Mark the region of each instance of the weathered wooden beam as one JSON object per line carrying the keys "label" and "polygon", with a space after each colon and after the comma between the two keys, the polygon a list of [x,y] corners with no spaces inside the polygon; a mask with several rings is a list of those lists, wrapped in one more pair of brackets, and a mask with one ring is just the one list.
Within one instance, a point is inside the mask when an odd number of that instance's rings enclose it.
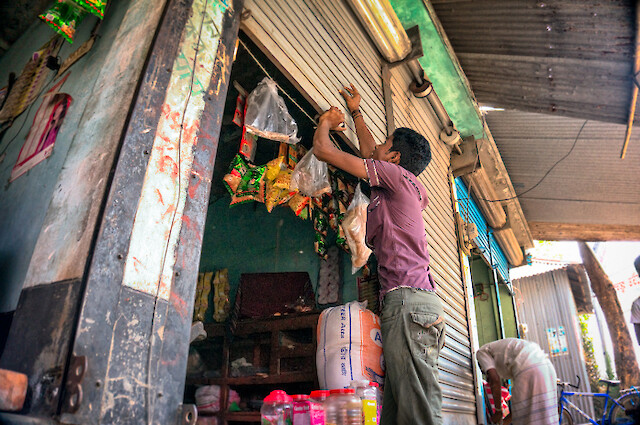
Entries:
{"label": "weathered wooden beam", "polygon": [[631,241],[640,240],[640,226],[628,225],[586,224],[558,223],[546,222],[529,222],[529,227],[533,238],[537,240],[546,240],[599,241]]}

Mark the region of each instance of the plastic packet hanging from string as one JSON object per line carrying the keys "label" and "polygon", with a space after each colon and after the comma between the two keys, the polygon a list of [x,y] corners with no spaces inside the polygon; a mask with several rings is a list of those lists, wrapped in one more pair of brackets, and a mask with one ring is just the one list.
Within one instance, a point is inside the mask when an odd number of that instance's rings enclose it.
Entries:
{"label": "plastic packet hanging from string", "polygon": [[297,136],[298,127],[296,122],[290,115],[282,97],[278,96],[278,91],[277,84],[266,76],[250,94],[247,100],[247,107],[245,117],[245,125],[248,131],[260,137],[280,142],[295,144],[300,140]]}
{"label": "plastic packet hanging from string", "polygon": [[344,219],[342,225],[351,254],[352,260],[352,274],[354,274],[362,267],[366,264],[372,252],[365,242],[366,234],[367,208],[369,204],[369,200],[363,193],[359,184],[358,184],[352,201],[348,208]]}
{"label": "plastic packet hanging from string", "polygon": [[82,8],[75,3],[70,1],[58,1],[38,17],[44,21],[56,32],[64,37],[69,43],[73,43],[73,41],[77,27],[87,14],[86,10]]}
{"label": "plastic packet hanging from string", "polygon": [[313,153],[312,147],[297,164],[292,174],[290,187],[293,191],[297,190],[305,196],[314,197],[319,197],[326,193],[331,193],[331,187],[329,179],[327,164],[317,159]]}

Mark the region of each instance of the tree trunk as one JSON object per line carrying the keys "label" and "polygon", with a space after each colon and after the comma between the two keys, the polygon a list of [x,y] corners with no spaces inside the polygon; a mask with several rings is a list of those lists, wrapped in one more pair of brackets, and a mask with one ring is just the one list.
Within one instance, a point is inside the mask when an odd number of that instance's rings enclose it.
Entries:
{"label": "tree trunk", "polygon": [[584,242],[578,242],[582,259],[591,283],[591,287],[596,296],[605,316],[613,344],[614,357],[617,374],[621,382],[622,388],[627,388],[631,386],[640,384],[640,373],[633,346],[633,342],[624,317],[617,294],[611,281],[606,274],[590,247]]}

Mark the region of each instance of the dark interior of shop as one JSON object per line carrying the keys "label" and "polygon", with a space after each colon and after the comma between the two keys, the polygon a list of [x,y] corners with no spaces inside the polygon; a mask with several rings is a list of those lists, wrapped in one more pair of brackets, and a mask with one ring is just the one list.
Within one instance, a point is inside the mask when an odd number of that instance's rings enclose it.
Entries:
{"label": "dark interior of shop", "polygon": [[[315,232],[311,219],[301,220],[286,204],[275,207],[270,214],[262,203],[252,202],[230,206],[231,197],[222,180],[238,151],[243,129],[233,122],[239,86],[250,93],[265,76],[265,71],[276,81],[289,112],[298,125],[298,135],[306,149],[311,148],[315,123],[309,117],[315,117],[317,112],[286,77],[260,50],[245,33],[240,32],[240,41],[235,60],[232,68],[213,175],[200,264],[200,273],[228,269],[230,289],[229,310],[236,308],[236,294],[242,274],[306,272],[313,288],[315,288],[321,261],[314,251]],[[318,386],[315,368],[315,324],[305,327],[298,322],[291,330],[286,315],[261,329],[232,333],[231,328],[236,326],[233,310],[221,324],[214,320],[214,288],[209,295],[209,306],[204,317],[205,329],[209,336],[191,344],[184,399],[185,403],[195,403],[195,391],[200,385],[221,385],[220,397],[228,401],[220,404],[221,409],[231,410],[239,408],[243,411],[220,416],[220,423],[257,423],[261,400],[274,388],[284,389],[290,394],[302,393],[307,394]],[[339,302],[347,302],[357,299],[356,276],[352,274],[350,257],[341,250],[338,259],[342,292]],[[265,164],[278,156],[279,142],[259,138],[253,165]],[[279,370],[292,376],[281,382],[272,376],[262,383],[277,355]],[[236,391],[241,398],[233,405],[235,394],[227,395],[230,390]],[[285,355],[280,353],[283,346],[288,346],[292,353]],[[350,150],[343,141],[335,137],[343,150]],[[335,236],[330,233],[327,240],[329,245],[335,242]],[[289,99],[286,94],[292,97],[304,112]],[[314,305],[315,320],[320,310]],[[257,294],[265,297],[270,294]]]}

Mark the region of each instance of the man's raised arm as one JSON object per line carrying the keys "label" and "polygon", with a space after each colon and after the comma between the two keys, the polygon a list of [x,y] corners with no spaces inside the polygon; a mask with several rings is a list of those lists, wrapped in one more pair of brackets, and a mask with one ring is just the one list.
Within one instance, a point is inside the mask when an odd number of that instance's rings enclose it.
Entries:
{"label": "man's raised arm", "polygon": [[340,92],[345,99],[348,108],[352,116],[354,122],[359,143],[361,158],[371,158],[372,155],[375,148],[375,141],[364,121],[362,114],[359,109],[361,98],[359,93],[352,83],[349,88],[345,86]]}

